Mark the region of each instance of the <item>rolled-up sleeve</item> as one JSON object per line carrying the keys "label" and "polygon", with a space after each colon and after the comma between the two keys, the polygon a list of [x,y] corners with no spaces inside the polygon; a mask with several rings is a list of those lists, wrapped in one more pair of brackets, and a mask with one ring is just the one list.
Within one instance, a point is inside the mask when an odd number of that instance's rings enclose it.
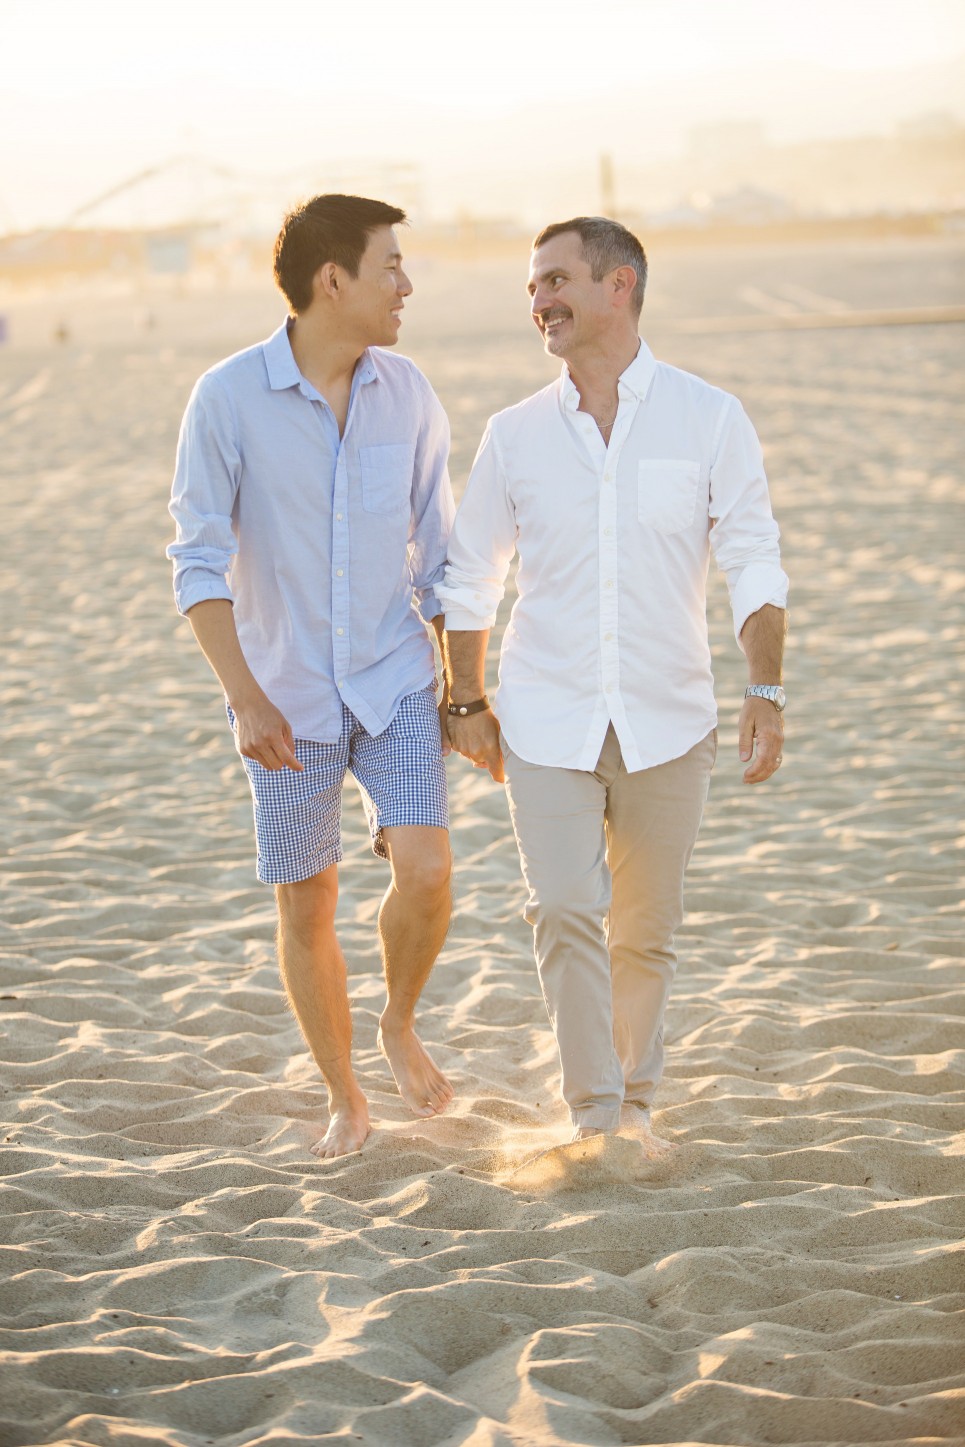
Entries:
{"label": "rolled-up sleeve", "polygon": [[450,431],[446,414],[434,392],[426,384],[422,410],[423,419],[416,450],[413,483],[412,525],[409,543],[409,567],[415,601],[420,615],[427,624],[445,611],[437,590],[444,579],[448,543],[455,511],[448,470]]}
{"label": "rolled-up sleeve", "polygon": [[237,430],[229,398],[213,376],[202,377],[193,391],[181,426],[171,500],[169,509],[176,523],[176,539],[166,550],[174,566],[174,592],[178,611],[183,615],[199,602],[211,599],[233,599],[226,573],[238,548],[232,518],[241,470]]}
{"label": "rolled-up sleeve", "polygon": [[516,546],[516,524],[514,511],[507,489],[491,420],[484,434],[471,471],[464,496],[457,511],[449,546],[449,560],[440,594],[445,610],[447,631],[481,631],[492,627],[505,589],[505,581]]}
{"label": "rolled-up sleeve", "polygon": [[748,617],[768,603],[780,608],[787,607],[788,579],[781,565],[778,526],[772,515],[761,447],[754,429],[739,402],[730,396],[724,404],[710,476],[711,545],[719,567],[726,576],[737,641]]}

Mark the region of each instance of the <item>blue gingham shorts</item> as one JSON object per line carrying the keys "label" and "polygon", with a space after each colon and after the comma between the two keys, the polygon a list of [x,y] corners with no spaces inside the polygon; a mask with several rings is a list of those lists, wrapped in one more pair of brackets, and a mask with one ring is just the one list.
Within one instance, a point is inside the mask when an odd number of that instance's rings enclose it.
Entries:
{"label": "blue gingham shorts", "polygon": [[252,759],[243,758],[252,793],[257,847],[257,876],[264,883],[289,883],[307,879],[343,859],[340,828],[342,790],[346,772],[351,772],[362,790],[375,855],[387,858],[381,830],[398,826],[433,826],[448,829],[448,801],[435,684],[403,698],[390,725],[379,736],[370,735],[343,702],[340,740],[331,744],[296,738],[293,750],[305,769],[299,773],[289,769],[269,770]]}

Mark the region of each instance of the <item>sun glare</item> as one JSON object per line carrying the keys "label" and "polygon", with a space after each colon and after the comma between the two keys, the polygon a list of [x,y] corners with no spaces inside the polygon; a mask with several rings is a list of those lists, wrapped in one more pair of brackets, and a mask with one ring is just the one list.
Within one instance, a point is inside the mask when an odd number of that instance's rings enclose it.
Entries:
{"label": "sun glare", "polygon": [[[616,150],[642,161],[684,150],[692,127],[752,120],[776,140],[807,140],[816,133],[882,134],[901,120],[903,106],[943,109],[965,122],[965,88],[947,78],[951,58],[965,51],[965,7],[956,0],[922,0],[912,9],[897,0],[731,0],[600,0],[596,5],[494,0],[485,9],[424,0],[403,8],[378,0],[355,12],[294,0],[285,7],[283,25],[263,3],[173,0],[159,11],[118,0],[7,0],[0,8],[0,41],[6,61],[6,85],[0,96],[0,128],[30,138],[30,147],[10,148],[0,172],[0,227],[58,223],[92,195],[148,164],[183,153],[269,175],[378,156],[453,175],[498,178],[507,161],[539,178],[567,163]],[[936,83],[911,69],[945,67]]]}

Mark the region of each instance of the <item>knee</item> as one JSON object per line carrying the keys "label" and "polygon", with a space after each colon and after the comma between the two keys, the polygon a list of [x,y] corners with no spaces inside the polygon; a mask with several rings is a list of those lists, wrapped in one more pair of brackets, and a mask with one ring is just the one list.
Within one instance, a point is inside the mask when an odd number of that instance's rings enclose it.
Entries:
{"label": "knee", "polygon": [[449,897],[452,871],[451,853],[446,835],[444,841],[440,841],[427,848],[397,853],[392,860],[393,882],[396,892],[410,900],[423,901],[429,906]]}
{"label": "knee", "polygon": [[539,933],[553,938],[567,936],[599,936],[602,932],[609,902],[598,894],[575,887],[570,890],[547,887],[537,890],[532,890],[524,913],[526,919]]}
{"label": "knee", "polygon": [[280,925],[283,931],[300,936],[309,936],[320,930],[330,929],[334,922],[338,897],[337,871],[334,867],[303,881],[276,885],[276,897]]}

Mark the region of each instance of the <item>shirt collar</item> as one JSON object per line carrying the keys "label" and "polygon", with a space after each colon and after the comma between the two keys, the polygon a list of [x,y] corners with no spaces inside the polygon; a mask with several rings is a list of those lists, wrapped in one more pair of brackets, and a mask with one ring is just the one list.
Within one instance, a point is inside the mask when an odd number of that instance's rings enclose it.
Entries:
{"label": "shirt collar", "polygon": [[[646,343],[640,338],[637,354],[618,379],[618,394],[621,398],[628,393],[641,401],[645,399],[650,387],[656,367],[655,358]],[[570,375],[568,367],[564,364],[562,371],[560,395],[563,407],[568,411],[575,411],[579,408],[580,395]]]}
{"label": "shirt collar", "polygon": [[288,335],[291,318],[287,318],[284,322],[263,345],[264,354],[269,383],[272,390],[279,390],[297,385],[303,380],[294,358]]}
{"label": "shirt collar", "polygon": [[[292,318],[286,318],[285,322],[262,344],[269,384],[271,390],[281,390],[296,386],[318,395],[301,373],[295,360],[290,343],[289,334]],[[366,383],[377,379],[377,370],[371,348],[365,350],[356,365],[355,380],[359,383]]]}

